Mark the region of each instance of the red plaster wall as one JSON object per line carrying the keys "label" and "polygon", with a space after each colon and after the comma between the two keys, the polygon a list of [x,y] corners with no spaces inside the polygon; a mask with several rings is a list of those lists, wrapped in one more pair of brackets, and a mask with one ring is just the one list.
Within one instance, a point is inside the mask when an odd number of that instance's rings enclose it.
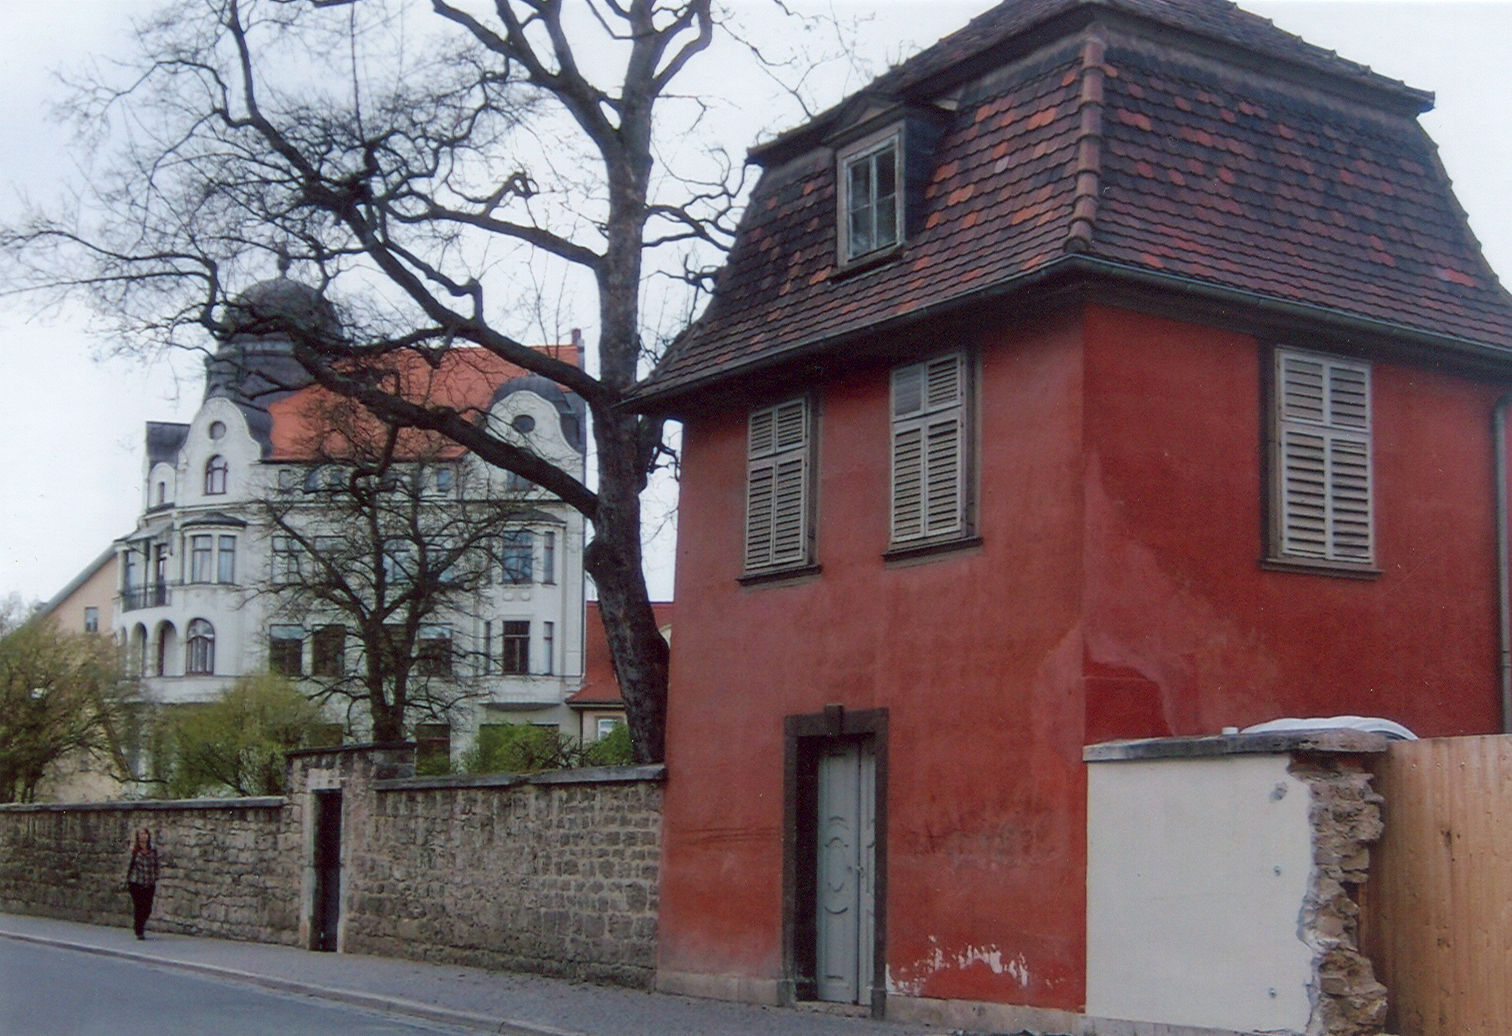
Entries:
{"label": "red plaster wall", "polygon": [[784,716],[819,712],[828,704],[890,710],[887,962],[894,992],[1078,1009],[1084,1001],[1085,744],[1117,736],[1211,733],[1285,715],[1372,714],[1399,720],[1424,735],[1480,733],[1497,729],[1491,415],[1497,387],[1378,361],[1373,368],[1377,580],[1360,580],[1262,570],[1261,349],[1249,336],[1092,306],[1081,317],[1034,329],[984,323],[979,382],[980,549],[887,567],[888,375],[883,369],[825,387],[820,398],[817,559],[824,572],[791,585],[742,586],[746,412],[691,418],[685,425],[677,584],[679,621],[672,663],[659,964],[668,971],[778,979],[781,971]]}
{"label": "red plaster wall", "polygon": [[820,400],[817,556],[823,575],[789,586],[741,587],[745,413],[690,420],[685,427],[677,592],[679,619],[673,662],[659,965],[667,970],[777,978],[780,972],[784,716],[820,712],[826,704],[890,709],[888,959],[893,988],[907,993],[1074,1007],[1083,1000],[1084,857],[1081,673],[1080,349],[1074,324],[1006,337],[982,353],[980,549],[899,567],[886,567],[889,460],[888,379],[884,369],[827,387]]}
{"label": "red plaster wall", "polygon": [[[1204,734],[1284,716],[1358,714],[1390,717],[1425,737],[1492,732],[1500,725],[1496,669],[1493,413],[1499,387],[1377,360],[1373,364],[1374,511],[1379,578],[1367,580],[1263,570],[1262,353],[1250,337],[1091,306],[1086,319],[1086,421],[1088,740],[1163,733]],[[1114,688],[1104,682],[1111,672],[1127,682]]]}

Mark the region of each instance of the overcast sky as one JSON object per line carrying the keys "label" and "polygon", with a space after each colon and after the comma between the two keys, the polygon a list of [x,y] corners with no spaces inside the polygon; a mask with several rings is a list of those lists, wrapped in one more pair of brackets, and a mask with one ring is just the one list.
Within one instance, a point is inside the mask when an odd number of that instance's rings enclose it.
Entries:
{"label": "overcast sky", "polygon": [[[140,506],[144,421],[190,419],[199,400],[198,364],[187,358],[145,366],[118,359],[96,359],[110,343],[92,335],[87,312],[38,313],[25,299],[0,297],[0,598],[15,591],[29,599],[48,599],[116,538],[131,529]],[[1240,5],[1274,20],[1280,27],[1418,88],[1436,91],[1437,107],[1423,118],[1491,264],[1505,277],[1512,268],[1512,209],[1505,197],[1512,160],[1512,106],[1501,83],[1512,45],[1512,2],[1437,2],[1365,0],[1246,0]],[[46,119],[49,102],[60,94],[50,73],[87,55],[119,53],[128,38],[130,19],[157,6],[143,0],[0,0],[0,91],[0,221],[13,216],[20,193],[46,200],[82,171],[65,133]],[[835,3],[843,17],[868,16],[860,27],[862,56],[875,71],[948,33],[991,5],[991,0],[896,0],[880,3]],[[772,109],[767,83],[732,81],[721,67],[710,80],[746,104],[750,122],[725,121],[740,138],[750,138]],[[671,565],[661,549],[650,587],[657,598],[671,597]],[[732,138],[726,145],[737,154],[751,141]],[[734,6],[747,7],[765,0],[733,0]]]}

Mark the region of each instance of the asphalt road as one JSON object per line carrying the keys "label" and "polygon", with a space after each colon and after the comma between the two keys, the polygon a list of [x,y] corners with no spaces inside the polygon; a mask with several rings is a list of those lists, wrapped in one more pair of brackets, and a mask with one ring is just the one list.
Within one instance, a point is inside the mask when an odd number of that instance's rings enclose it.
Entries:
{"label": "asphalt road", "polygon": [[433,1036],[441,1033],[457,1036],[462,1030],[395,1018],[336,1003],[280,993],[103,956],[0,939],[0,1033],[4,1036]]}

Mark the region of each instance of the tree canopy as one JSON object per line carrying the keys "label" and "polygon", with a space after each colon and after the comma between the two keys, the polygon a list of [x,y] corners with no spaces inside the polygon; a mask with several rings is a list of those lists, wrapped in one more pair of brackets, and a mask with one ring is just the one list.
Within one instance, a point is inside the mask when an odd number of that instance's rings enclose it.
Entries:
{"label": "tree canopy", "polygon": [[0,801],[33,802],[50,767],[72,753],[91,753],[115,766],[121,762],[121,737],[134,702],[134,688],[122,680],[117,648],[109,638],[91,634],[64,632],[45,618],[27,618],[15,602],[0,605]]}
{"label": "tree canopy", "polygon": [[[745,172],[717,151],[686,145],[707,131],[708,102],[680,85],[717,37],[711,0],[177,0],[140,28],[138,61],[77,78],[69,110],[93,151],[89,178],[73,211],[42,212],[0,237],[18,284],[88,298],[114,335],[134,349],[198,347],[248,331],[287,334],[307,374],[391,422],[434,431],[560,497],[592,522],[583,564],[596,588],[639,762],[663,758],[668,654],[650,606],[642,565],[642,493],[668,455],[662,419],[630,413],[621,405],[661,341],[691,317],[710,269],[731,239]],[[365,361],[404,350],[432,363],[462,342],[480,347],[579,394],[590,410],[594,480],[582,479],[523,447],[479,413],[408,399],[387,390]],[[300,322],[238,304],[238,291],[266,275],[276,258],[335,305],[339,321]],[[587,311],[593,348],[580,366],[526,347],[532,330],[560,340],[560,316]],[[646,304],[656,284],[675,289],[657,297],[663,328],[649,331]]]}

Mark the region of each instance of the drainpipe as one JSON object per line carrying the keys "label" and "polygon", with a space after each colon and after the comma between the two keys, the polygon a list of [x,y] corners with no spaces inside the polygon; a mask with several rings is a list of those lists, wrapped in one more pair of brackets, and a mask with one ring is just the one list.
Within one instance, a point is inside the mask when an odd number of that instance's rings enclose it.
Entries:
{"label": "drainpipe", "polygon": [[1512,601],[1509,597],[1509,568],[1511,568],[1508,528],[1509,514],[1508,485],[1508,453],[1506,445],[1507,413],[1512,401],[1512,393],[1499,399],[1494,411],[1493,424],[1495,461],[1499,621],[1499,675],[1503,733],[1512,733]]}

